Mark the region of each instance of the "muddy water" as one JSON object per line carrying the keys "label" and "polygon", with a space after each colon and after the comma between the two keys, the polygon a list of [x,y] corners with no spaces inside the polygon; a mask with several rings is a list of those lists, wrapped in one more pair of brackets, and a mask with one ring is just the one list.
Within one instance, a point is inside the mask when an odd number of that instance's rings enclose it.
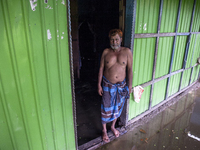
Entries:
{"label": "muddy water", "polygon": [[151,118],[146,122],[136,127],[130,131],[111,142],[99,148],[98,150],[166,150],[200,150],[200,88],[195,90],[190,91],[187,95],[182,98],[176,103],[155,116]]}

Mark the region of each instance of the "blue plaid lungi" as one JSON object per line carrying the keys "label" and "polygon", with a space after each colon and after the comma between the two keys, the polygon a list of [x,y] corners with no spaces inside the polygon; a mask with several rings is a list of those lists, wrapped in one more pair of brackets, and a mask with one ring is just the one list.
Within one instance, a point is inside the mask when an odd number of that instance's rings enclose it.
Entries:
{"label": "blue plaid lungi", "polygon": [[103,75],[103,81],[102,85],[103,91],[101,107],[101,116],[102,124],[104,124],[112,121],[116,119],[120,116],[123,109],[124,104],[125,102],[129,97],[129,90],[127,85],[126,84],[126,79],[124,79],[124,81],[114,84],[110,83]]}

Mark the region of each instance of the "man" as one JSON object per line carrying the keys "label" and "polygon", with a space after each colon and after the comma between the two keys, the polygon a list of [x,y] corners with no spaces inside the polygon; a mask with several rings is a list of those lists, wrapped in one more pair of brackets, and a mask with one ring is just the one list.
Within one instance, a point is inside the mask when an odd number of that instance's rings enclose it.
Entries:
{"label": "man", "polygon": [[[102,124],[103,128],[102,133],[102,137],[103,141],[108,142],[110,141],[107,134],[106,123],[113,121],[112,122],[111,129],[115,136],[118,137],[119,135],[119,131],[115,129],[115,124],[117,120],[117,119],[121,114],[125,101],[125,100],[129,98],[129,90],[131,93],[132,87],[132,80],[133,76],[132,69],[132,61],[133,63],[132,53],[129,49],[125,47],[121,47],[122,37],[122,31],[118,29],[114,29],[109,32],[110,43],[110,47],[112,48],[108,48],[104,50],[101,58],[100,66],[98,78],[98,92],[101,97],[102,95],[101,114]],[[128,87],[126,84],[126,77],[127,75],[128,79]],[[126,71],[128,74],[126,75]]]}

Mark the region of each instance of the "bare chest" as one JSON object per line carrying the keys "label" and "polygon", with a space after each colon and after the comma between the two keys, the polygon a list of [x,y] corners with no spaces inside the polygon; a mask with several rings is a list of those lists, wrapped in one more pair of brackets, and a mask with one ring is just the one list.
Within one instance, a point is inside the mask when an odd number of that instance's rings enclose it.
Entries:
{"label": "bare chest", "polygon": [[105,66],[109,67],[114,65],[117,64],[124,66],[128,65],[127,64],[127,55],[123,53],[109,53],[111,54],[107,54],[105,58]]}

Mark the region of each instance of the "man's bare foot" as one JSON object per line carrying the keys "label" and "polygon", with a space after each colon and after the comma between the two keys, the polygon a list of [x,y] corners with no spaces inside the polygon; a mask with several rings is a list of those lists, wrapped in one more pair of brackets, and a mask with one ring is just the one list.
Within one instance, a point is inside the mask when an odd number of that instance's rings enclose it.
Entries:
{"label": "man's bare foot", "polygon": [[113,127],[111,127],[112,132],[114,133],[115,137],[119,137],[119,131]]}
{"label": "man's bare foot", "polygon": [[111,141],[110,140],[107,134],[107,132],[102,131],[102,137],[103,141],[107,143]]}

